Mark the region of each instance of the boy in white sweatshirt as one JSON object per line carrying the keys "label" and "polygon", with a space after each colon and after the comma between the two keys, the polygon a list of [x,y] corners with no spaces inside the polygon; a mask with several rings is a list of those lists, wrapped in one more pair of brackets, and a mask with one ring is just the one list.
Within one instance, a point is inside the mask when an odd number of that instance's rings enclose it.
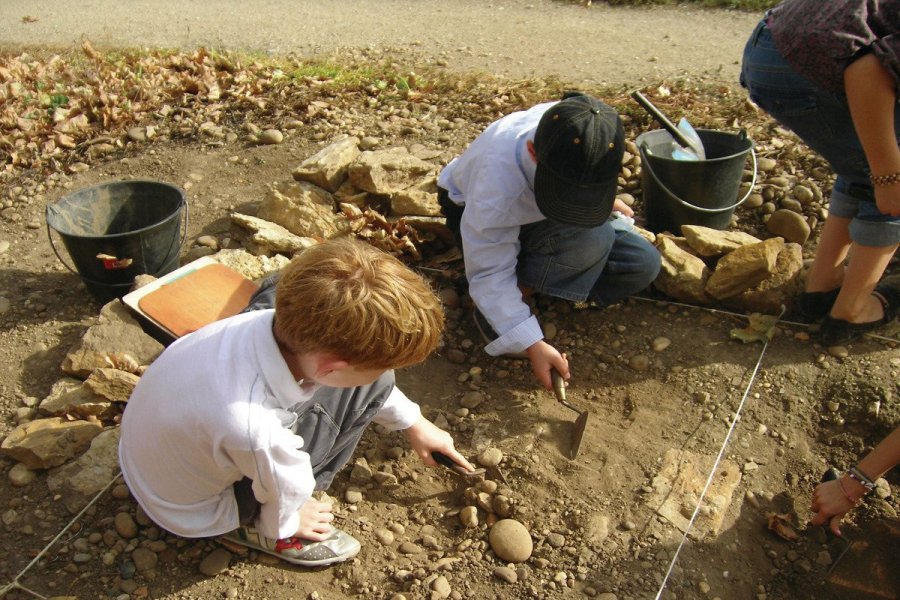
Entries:
{"label": "boy in white sweatshirt", "polygon": [[336,473],[349,460],[366,426],[373,420],[391,430],[404,430],[413,449],[428,466],[435,466],[431,451],[441,451],[469,470],[473,466],[454,449],[452,437],[422,416],[419,407],[394,386],[393,369],[421,362],[436,348],[444,327],[441,304],[426,281],[391,256],[361,242],[346,240],[323,243],[305,251],[287,267],[278,282],[274,309],[253,310],[207,326],[173,343],[147,370],[132,395],[123,416],[119,456],[123,474],[132,493],[148,515],[163,528],[183,537],[218,536],[304,566],[328,565],[356,556],[361,546],[352,536],[332,526],[331,505],[312,498],[313,491],[327,489]]}

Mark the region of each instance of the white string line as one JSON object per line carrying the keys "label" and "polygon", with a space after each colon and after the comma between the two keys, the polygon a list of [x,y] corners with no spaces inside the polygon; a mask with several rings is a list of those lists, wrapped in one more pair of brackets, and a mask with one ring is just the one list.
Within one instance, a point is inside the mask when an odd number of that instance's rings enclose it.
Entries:
{"label": "white string line", "polygon": [[654,599],[659,600],[671,575],[680,553],[695,522],[718,467],[741,415],[743,408],[751,390],[769,343],[768,337],[764,344],[750,378],[723,442],[701,493],[699,499],[668,568],[663,581]]}
{"label": "white string line", "polygon": [[72,520],[33,558],[31,562],[16,575],[12,582],[0,589],[0,598],[4,597],[11,589],[20,589],[36,597],[46,600],[46,597],[39,594],[25,587],[19,583],[19,579],[39,561],[47,552],[69,529],[74,523],[78,522],[87,510],[96,503],[99,498],[117,481],[122,477],[120,471],[112,480],[108,482],[80,512],[74,516]]}
{"label": "white string line", "polygon": [[[657,299],[640,296],[630,296],[631,299],[676,306],[692,309],[702,310],[707,312],[746,319],[748,315],[746,314],[729,311],[663,299]],[[887,342],[900,343],[900,339],[880,335],[873,332],[865,332],[863,336]],[[782,324],[808,329],[812,328],[812,324],[786,320],[778,318],[778,322]]]}

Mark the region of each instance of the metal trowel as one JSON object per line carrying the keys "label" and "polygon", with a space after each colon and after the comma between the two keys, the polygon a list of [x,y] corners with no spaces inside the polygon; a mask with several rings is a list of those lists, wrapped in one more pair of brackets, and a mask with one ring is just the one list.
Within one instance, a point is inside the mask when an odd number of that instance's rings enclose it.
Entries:
{"label": "metal trowel", "polygon": [[551,376],[554,392],[559,402],[564,406],[577,413],[578,416],[574,424],[574,428],[569,455],[570,460],[574,460],[577,456],[585,433],[589,414],[588,411],[582,411],[567,401],[565,382],[560,373],[555,369],[551,369]]}

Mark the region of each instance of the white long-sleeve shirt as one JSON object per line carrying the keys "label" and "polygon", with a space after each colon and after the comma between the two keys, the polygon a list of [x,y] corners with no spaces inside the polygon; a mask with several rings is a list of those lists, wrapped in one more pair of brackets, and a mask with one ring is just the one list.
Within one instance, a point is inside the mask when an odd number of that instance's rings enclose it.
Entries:
{"label": "white long-sleeve shirt", "polygon": [[[315,485],[309,453],[302,439],[283,426],[281,417],[288,409],[309,402],[318,386],[294,380],[272,334],[273,309],[242,314],[211,324],[175,342],[158,357],[141,379],[128,403],[122,419],[119,461],[129,489],[147,514],[163,528],[183,537],[204,537],[222,534],[239,526],[238,511],[231,485],[246,476],[253,480],[253,492],[262,505],[258,525],[263,534],[276,539],[293,535],[299,526],[298,509],[310,498]],[[420,408],[395,387],[374,421],[391,430],[408,428],[421,417]]]}
{"label": "white long-sleeve shirt", "polygon": [[520,249],[519,235],[522,226],[547,219],[537,208],[533,188],[536,165],[527,150],[527,141],[532,140],[541,117],[556,102],[550,102],[508,115],[491,124],[466,150],[443,169],[437,184],[448,191],[451,201],[465,206],[460,229],[470,296],[499,336],[484,348],[488,354],[495,355],[522,351],[543,338],[539,323],[521,297],[516,274],[517,259]]}

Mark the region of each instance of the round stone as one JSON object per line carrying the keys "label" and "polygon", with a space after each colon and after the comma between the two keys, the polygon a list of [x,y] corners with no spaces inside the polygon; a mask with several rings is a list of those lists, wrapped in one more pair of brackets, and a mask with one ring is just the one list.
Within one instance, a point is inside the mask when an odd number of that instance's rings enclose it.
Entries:
{"label": "round stone", "polygon": [[260,144],[271,145],[279,144],[283,142],[284,137],[282,132],[276,129],[268,129],[259,134],[259,140]]}
{"label": "round stone", "polygon": [[781,209],[773,212],[766,224],[768,231],[774,235],[782,237],[788,242],[802,244],[806,242],[810,235],[811,231],[809,225],[804,217],[800,214],[791,210]]}
{"label": "round stone", "polygon": [[500,464],[503,458],[502,451],[497,448],[492,447],[485,450],[480,454],[478,455],[477,460],[482,466],[489,467],[494,467]]}
{"label": "round stone", "polygon": [[130,513],[124,512],[118,512],[114,519],[114,526],[117,533],[124,539],[132,539],[137,536],[138,531],[138,527]]}
{"label": "round stone", "polygon": [[507,562],[517,563],[526,561],[532,555],[533,543],[528,530],[521,522],[511,519],[503,519],[494,524],[489,533],[489,542],[492,549],[498,557]]}

